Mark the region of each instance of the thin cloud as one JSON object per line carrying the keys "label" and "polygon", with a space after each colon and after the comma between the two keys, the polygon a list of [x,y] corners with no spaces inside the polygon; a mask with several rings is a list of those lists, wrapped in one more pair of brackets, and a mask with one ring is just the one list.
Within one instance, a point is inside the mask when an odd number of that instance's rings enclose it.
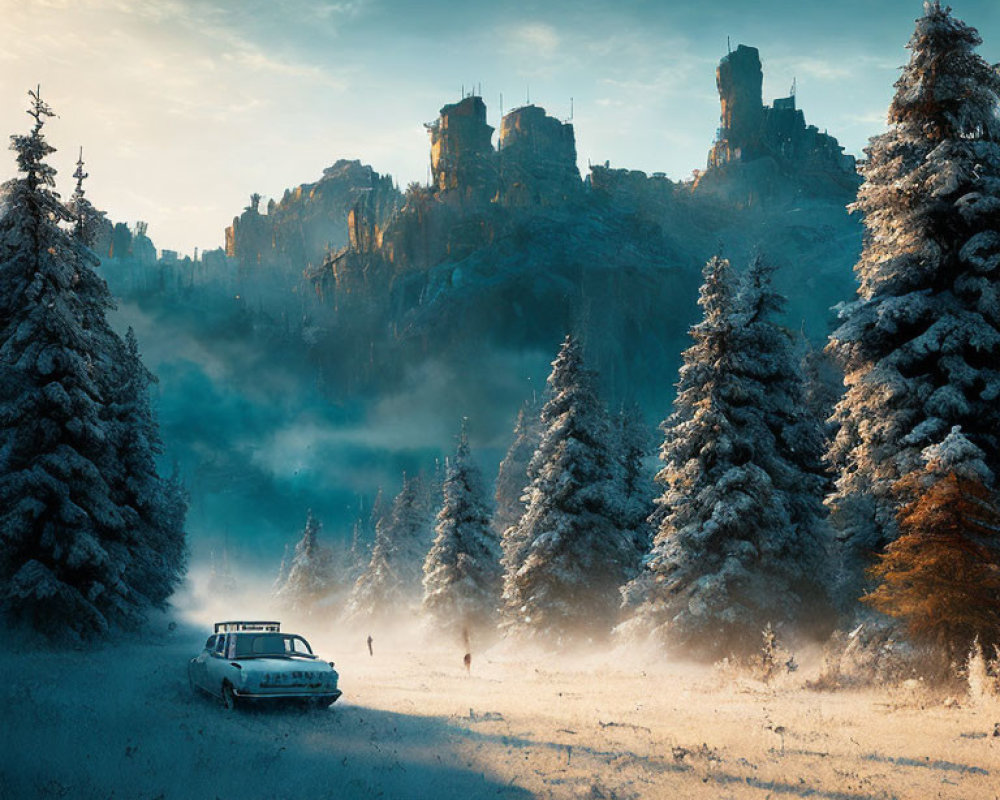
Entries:
{"label": "thin cloud", "polygon": [[510,43],[518,48],[529,49],[533,52],[549,59],[558,55],[561,39],[555,28],[549,25],[537,22],[522,25],[514,29],[510,35]]}

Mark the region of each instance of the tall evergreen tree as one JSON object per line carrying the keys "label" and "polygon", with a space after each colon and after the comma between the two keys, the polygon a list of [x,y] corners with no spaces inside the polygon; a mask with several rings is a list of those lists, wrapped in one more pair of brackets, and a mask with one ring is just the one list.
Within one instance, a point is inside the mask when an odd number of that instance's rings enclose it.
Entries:
{"label": "tall evergreen tree", "polygon": [[501,539],[505,562],[516,563],[522,556],[521,549],[523,542],[515,541],[516,527],[526,508],[525,494],[528,483],[528,466],[538,446],[541,436],[539,413],[536,403],[525,401],[519,411],[514,429],[514,438],[498,470],[495,492],[495,510],[493,520],[494,530]]}
{"label": "tall evergreen tree", "polygon": [[425,481],[426,501],[426,507],[431,517],[436,516],[443,503],[443,488],[447,475],[449,467],[446,459],[435,458],[434,465],[429,479]]}
{"label": "tall evergreen tree", "polygon": [[889,131],[872,139],[861,169],[864,180],[854,209],[863,213],[867,231],[863,251],[855,270],[859,283],[858,298],[841,309],[841,324],[831,337],[829,348],[844,365],[846,393],[835,411],[837,434],[828,455],[839,476],[829,503],[838,538],[843,542],[844,596],[853,601],[862,592],[864,567],[897,535],[895,486],[902,477],[921,468],[921,451],[958,425],[983,452],[991,471],[1000,470],[1000,214],[1000,74],[973,51],[982,42],[977,32],[936,2],[927,3],[908,46],[912,55],[899,80],[888,114]]}
{"label": "tall evergreen tree", "polygon": [[673,412],[662,425],[665,435],[660,455],[664,465],[657,478],[665,489],[659,501],[661,523],[642,573],[622,590],[635,616],[625,627],[650,632],[670,644],[711,656],[755,649],[760,631],[767,623],[801,624],[823,608],[826,555],[822,503],[823,487],[818,422],[803,418],[803,384],[789,336],[772,321],[782,299],[769,286],[770,269],[757,260],[741,289],[727,261],[716,256],[706,264],[699,303],[705,316],[691,331],[694,344],[685,351]]}
{"label": "tall evergreen tree", "polygon": [[616,445],[620,462],[621,492],[623,503],[623,526],[631,532],[636,552],[632,572],[638,571],[641,559],[650,549],[654,532],[649,520],[654,507],[654,484],[647,472],[644,462],[653,449],[651,435],[644,422],[642,413],[636,403],[622,405],[615,421]]}
{"label": "tall evergreen tree", "polygon": [[300,539],[297,543],[291,560],[287,565],[287,572],[281,585],[275,593],[276,600],[282,605],[292,611],[308,614],[314,613],[333,592],[337,584],[333,551],[320,543],[318,536],[323,527],[310,510]]}
{"label": "tall evergreen tree", "polygon": [[379,522],[391,512],[391,504],[387,502],[382,488],[378,487],[375,498],[372,504],[371,511],[368,518],[368,527],[373,535]]}
{"label": "tall evergreen tree", "polygon": [[362,573],[370,560],[370,549],[372,542],[363,538],[365,530],[362,519],[356,519],[352,527],[351,540],[343,567],[344,576],[352,585]]}
{"label": "tall evergreen tree", "polygon": [[11,137],[20,175],[6,185],[7,209],[0,223],[0,536],[3,542],[0,558],[0,607],[9,615],[47,632],[84,635],[105,632],[112,624],[137,624],[149,602],[143,587],[125,580],[133,561],[127,524],[103,470],[116,457],[103,416],[109,361],[102,315],[112,304],[106,285],[93,272],[94,257],[83,243],[59,226],[73,219],[54,190],[55,171],[45,160],[53,151],[42,131],[52,111],[37,92],[31,92],[32,132]]}
{"label": "tall evergreen tree", "polygon": [[566,337],[548,380],[548,399],[541,412],[542,438],[529,466],[528,505],[514,536],[523,543],[522,558],[506,562],[503,597],[508,629],[554,640],[581,635],[600,635],[609,631],[617,615],[617,588],[627,576],[634,553],[630,532],[622,527],[620,465],[611,438],[608,415],[595,393],[592,374],[584,368],[580,344],[571,336]]}
{"label": "tall evergreen tree", "polygon": [[173,592],[184,571],[186,559],[184,524],[187,506],[186,493],[176,474],[173,479],[165,479],[159,475],[156,459],[163,451],[157,423],[150,403],[149,388],[157,380],[142,363],[134,330],[130,327],[127,331],[123,348],[119,339],[108,333],[118,360],[110,372],[111,385],[105,415],[109,441],[113,445],[114,461],[106,466],[105,474],[110,483],[114,500],[120,507],[126,522],[132,563],[127,571],[128,583],[139,586],[154,605],[162,606]]}
{"label": "tall evergreen tree", "polygon": [[105,213],[96,209],[86,196],[83,183],[89,175],[84,169],[83,152],[82,146],[73,176],[76,181],[75,189],[68,204],[68,208],[73,220],[73,235],[89,247],[93,247],[97,239],[105,228],[110,228],[110,224],[106,218]]}
{"label": "tall evergreen tree", "polygon": [[[778,325],[774,318],[785,309],[786,299],[772,287],[775,265],[758,256],[751,261],[737,302],[743,321],[738,333],[739,347],[737,367],[757,393],[764,421],[774,440],[774,451],[764,463],[776,486],[786,496],[794,537],[788,552],[794,562],[811,571],[815,581],[830,579],[828,564],[829,527],[823,502],[831,483],[824,461],[824,417],[818,413],[818,399],[812,396],[815,389],[803,371],[800,347],[790,332]],[[824,585],[820,594],[825,598],[829,587]]]}
{"label": "tall evergreen tree", "polygon": [[455,457],[450,461],[443,487],[443,507],[438,514],[435,539],[424,563],[424,589],[423,610],[440,625],[467,632],[488,627],[494,620],[499,601],[501,582],[500,549],[497,537],[490,525],[490,516],[480,471],[471,456],[464,419]]}
{"label": "tall evergreen tree", "polygon": [[291,561],[289,553],[290,547],[286,542],[284,549],[278,572],[272,587],[272,594],[277,594],[285,584],[287,580],[291,565]]}
{"label": "tall evergreen tree", "polygon": [[346,557],[343,569],[343,577],[346,582],[353,585],[369,565],[377,527],[378,523],[388,512],[381,487],[379,487],[371,507],[366,515],[364,497],[360,498],[359,503],[360,507],[359,514],[352,527],[351,542]]}
{"label": "tall evergreen tree", "polygon": [[421,596],[422,565],[431,540],[431,520],[427,505],[427,493],[419,477],[404,476],[402,489],[393,501],[391,512],[378,521],[370,562],[354,585],[349,606],[352,615],[364,617],[389,617],[408,607]]}

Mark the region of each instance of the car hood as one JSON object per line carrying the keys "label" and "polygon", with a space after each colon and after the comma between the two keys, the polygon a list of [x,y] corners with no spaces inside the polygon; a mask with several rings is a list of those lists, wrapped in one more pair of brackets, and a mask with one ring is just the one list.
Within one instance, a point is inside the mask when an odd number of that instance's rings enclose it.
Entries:
{"label": "car hood", "polygon": [[327,673],[333,671],[329,663],[318,659],[284,658],[280,657],[270,658],[265,657],[261,658],[239,659],[235,662],[248,672],[286,673],[302,672],[315,673]]}

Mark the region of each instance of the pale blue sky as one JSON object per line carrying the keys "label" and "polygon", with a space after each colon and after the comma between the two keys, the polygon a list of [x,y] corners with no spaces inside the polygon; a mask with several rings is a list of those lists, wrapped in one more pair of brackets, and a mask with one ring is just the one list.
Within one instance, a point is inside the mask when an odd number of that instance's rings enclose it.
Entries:
{"label": "pale blue sky", "polygon": [[[422,123],[433,120],[440,106],[459,98],[462,85],[481,84],[493,125],[498,121],[500,92],[507,107],[523,102],[529,85],[532,101],[565,118],[574,97],[579,163],[611,161],[612,165],[666,173],[677,180],[702,167],[719,118],[713,71],[727,42],[757,45],[765,65],[765,99],[785,95],[794,76],[808,121],[832,132],[855,154],[879,131],[913,24],[923,7],[919,0],[840,1],[788,0],[678,2],[633,0],[505,2],[362,0],[311,3],[304,0],[0,0],[0,134],[25,130],[25,91],[38,82],[60,116],[48,127],[65,195],[77,145],[86,147],[92,199],[119,220],[147,219],[156,245],[184,250],[220,246],[223,229],[253,191],[279,196],[284,188],[315,179],[339,157],[360,158],[401,183],[426,179],[428,142]],[[991,63],[1000,60],[1000,4],[995,0],[955,2],[955,14],[979,28],[985,42],[981,52]],[[0,177],[13,174],[11,157],[0,163]]]}

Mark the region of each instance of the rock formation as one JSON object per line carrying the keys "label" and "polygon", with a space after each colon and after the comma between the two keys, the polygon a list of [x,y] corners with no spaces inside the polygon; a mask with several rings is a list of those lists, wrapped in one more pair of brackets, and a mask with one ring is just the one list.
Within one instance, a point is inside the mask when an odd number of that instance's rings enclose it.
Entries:
{"label": "rock formation", "polygon": [[431,137],[431,169],[433,186],[439,194],[465,201],[487,201],[495,195],[496,177],[495,153],[491,142],[494,129],[486,123],[486,107],[481,97],[470,94],[458,102],[441,107],[438,120],[426,126]]}
{"label": "rock formation", "polygon": [[827,192],[833,184],[853,193],[858,184],[854,157],[845,154],[835,138],[806,123],[803,112],[797,108],[794,91],[787,97],[775,99],[771,106],[764,105],[762,97],[763,73],[757,48],[741,45],[723,57],[717,70],[717,83],[721,104],[720,129],[708,157],[708,171],[699,177],[699,188],[751,203],[788,187],[791,178],[799,190]]}
{"label": "rock formation", "polygon": [[237,260],[243,273],[258,267],[291,269],[295,273],[308,265],[319,266],[329,251],[345,246],[349,241],[348,215],[362,199],[368,214],[380,224],[392,214],[398,204],[400,196],[391,177],[381,175],[359,161],[342,159],[325,170],[321,179],[314,183],[301,185],[292,190],[286,190],[280,202],[270,201],[265,215],[260,212],[260,195],[251,195],[251,203],[226,231],[226,254]]}
{"label": "rock formation", "polygon": [[250,198],[250,203],[239,217],[234,218],[232,226],[226,229],[226,253],[231,257],[237,259],[241,269],[245,272],[261,265],[264,260],[269,257],[273,248],[273,241],[270,220],[260,213],[259,207],[261,196],[255,192]]}
{"label": "rock formation", "polygon": [[547,205],[559,205],[578,198],[583,187],[578,168],[573,126],[548,115],[542,107],[527,105],[508,112],[502,119],[499,137],[499,197],[504,204],[514,206]]}
{"label": "rock formation", "polygon": [[472,94],[441,109],[438,120],[428,125],[432,182],[427,188],[411,184],[398,211],[388,214],[377,204],[381,195],[375,192],[359,197],[347,215],[348,242],[341,249],[329,251],[321,267],[310,272],[322,296],[338,307],[343,296],[361,291],[379,280],[406,287],[401,296],[418,300],[426,287],[426,271],[445,261],[458,261],[493,243],[511,224],[510,209],[540,207],[562,207],[582,197],[584,188],[577,166],[573,127],[550,116],[540,106],[528,105],[511,111],[502,118],[498,152],[492,145],[493,128],[486,123],[486,106],[481,97]]}
{"label": "rock formation", "polygon": [[[693,314],[701,264],[721,247],[737,260],[758,247],[784,266],[778,287],[789,296],[788,323],[818,339],[825,336],[830,306],[852,291],[851,269],[860,244],[860,227],[844,213],[858,186],[852,162],[834,138],[807,124],[793,96],[763,104],[761,59],[756,49],[742,45],[722,59],[717,76],[722,109],[720,130],[705,171],[690,182],[604,165],[592,166],[585,181],[578,170],[574,128],[530,104],[509,111],[501,120],[495,147],[485,101],[474,93],[442,107],[436,121],[429,125],[431,181],[428,185],[411,184],[402,195],[387,177],[356,161],[338,160],[316,183],[299,186],[263,211],[256,197],[227,231],[227,267],[238,267],[240,302],[274,307],[285,288],[289,313],[310,318],[310,345],[328,354],[325,375],[345,374],[351,386],[388,380],[393,371],[433,354],[456,355],[487,341],[505,347],[543,347],[583,324],[596,342],[595,360],[618,390],[644,385],[656,404],[665,402],[672,388],[636,377],[673,363]],[[303,273],[311,291],[300,291]]]}

